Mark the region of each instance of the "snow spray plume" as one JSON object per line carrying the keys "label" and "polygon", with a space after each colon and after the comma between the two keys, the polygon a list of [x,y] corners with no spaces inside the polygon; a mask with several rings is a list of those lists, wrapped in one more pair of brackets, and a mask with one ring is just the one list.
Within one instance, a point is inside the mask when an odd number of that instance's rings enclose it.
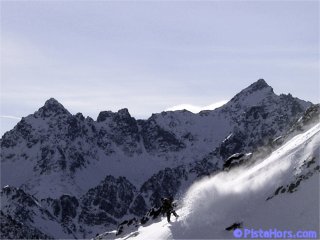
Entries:
{"label": "snow spray plume", "polygon": [[[247,168],[241,167],[232,169],[228,172],[222,172],[210,178],[205,179],[196,183],[189,189],[184,198],[182,208],[179,212],[181,215],[181,221],[172,228],[172,234],[179,233],[179,237],[194,239],[208,231],[222,235],[221,229],[215,229],[215,226],[228,226],[233,223],[229,219],[240,222],[251,214],[252,209],[259,209],[260,204],[264,204],[268,195],[272,194],[276,187],[284,183],[288,178],[292,177],[292,171],[296,168],[297,164],[301,164],[306,157],[306,151],[319,152],[319,137],[313,138],[320,130],[320,124],[317,125],[306,133],[298,135],[282,146],[265,159],[257,159],[253,165]],[[180,235],[183,231],[183,236]]]}

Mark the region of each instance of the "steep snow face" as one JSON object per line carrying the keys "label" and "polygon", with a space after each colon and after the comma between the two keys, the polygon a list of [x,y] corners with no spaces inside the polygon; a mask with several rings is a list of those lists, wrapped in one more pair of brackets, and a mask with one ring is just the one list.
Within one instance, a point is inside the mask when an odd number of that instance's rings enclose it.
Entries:
{"label": "steep snow face", "polygon": [[224,229],[237,222],[241,222],[243,227],[247,229],[263,230],[276,229],[280,231],[315,231],[319,237],[319,161],[320,139],[320,123],[304,133],[296,136],[265,159],[257,159],[255,164],[248,168],[239,168],[227,172],[223,172],[194,184],[185,195],[181,208],[177,211],[181,217],[170,225],[166,223],[166,219],[146,227],[141,227],[130,235],[134,239],[234,239],[233,232]]}

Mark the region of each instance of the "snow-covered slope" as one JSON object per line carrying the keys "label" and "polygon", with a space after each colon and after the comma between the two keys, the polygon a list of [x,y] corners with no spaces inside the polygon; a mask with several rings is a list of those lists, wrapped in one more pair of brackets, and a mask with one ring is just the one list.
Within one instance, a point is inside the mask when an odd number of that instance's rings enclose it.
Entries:
{"label": "snow-covered slope", "polygon": [[[96,121],[88,117],[84,118],[81,113],[74,115],[70,114],[60,103],[53,99],[48,100],[45,105],[36,112],[22,119],[13,130],[6,133],[1,140],[1,187],[7,184],[18,187],[23,186],[33,194],[39,197],[50,197],[54,198],[66,193],[79,197],[91,188],[96,186],[106,175],[123,176],[138,187],[154,174],[167,167],[171,168],[201,160],[218,147],[220,157],[226,158],[237,152],[250,151],[264,144],[287,131],[291,124],[297,120],[311,103],[296,99],[289,95],[275,95],[272,89],[262,78],[236,95],[232,100],[222,107],[212,111],[204,111],[197,114],[186,111],[165,112],[158,114],[154,114],[147,120],[137,120],[131,117],[127,109],[123,109],[115,113],[109,111],[101,112]],[[222,141],[229,136],[228,141]]]}
{"label": "snow-covered slope", "polygon": [[[26,220],[40,214],[39,223],[23,220],[32,229],[41,226],[44,234],[58,238],[66,236],[84,238],[90,237],[107,229],[115,229],[119,223],[129,218],[144,216],[145,212],[152,207],[159,205],[161,196],[180,196],[196,179],[223,169],[225,161],[233,154],[249,156],[262,146],[270,145],[274,140],[284,135],[312,104],[288,95],[275,95],[273,90],[264,80],[260,79],[239,93],[225,105],[213,111],[203,111],[197,114],[186,111],[172,111],[153,114],[148,120],[137,120],[129,115],[128,109],[122,109],[117,112],[105,111],[101,112],[96,120],[84,116],[80,113],[73,115],[54,99],[50,99],[38,111],[24,118],[10,131],[4,134],[1,139],[1,188],[7,186],[35,199],[40,205],[26,206],[22,204],[24,194],[14,199],[3,190],[0,197],[6,199],[6,204],[1,206],[4,215],[15,218],[20,207],[26,208],[31,215]],[[56,221],[62,228],[50,228],[51,221]],[[268,151],[260,151],[260,155],[268,154]],[[46,210],[53,218],[43,214]]]}
{"label": "snow-covered slope", "polygon": [[[119,239],[167,239],[234,239],[233,232],[225,229],[236,223],[241,223],[240,233],[244,234],[245,229],[264,230],[290,231],[295,234],[299,231],[313,231],[304,233],[311,237],[319,236],[319,178],[320,164],[319,160],[320,146],[320,123],[306,132],[298,135],[276,150],[268,157],[264,159],[257,159],[252,166],[241,167],[225,172],[221,172],[212,177],[206,178],[192,185],[182,200],[182,207],[176,211],[182,217],[168,225],[165,218],[146,227],[142,226],[137,230],[125,235],[121,235]],[[97,238],[111,237],[112,234],[102,235]]]}

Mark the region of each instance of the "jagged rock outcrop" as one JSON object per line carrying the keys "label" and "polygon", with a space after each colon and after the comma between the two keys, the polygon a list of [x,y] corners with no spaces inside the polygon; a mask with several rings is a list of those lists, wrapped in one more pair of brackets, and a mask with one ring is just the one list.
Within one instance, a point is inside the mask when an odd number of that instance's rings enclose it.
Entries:
{"label": "jagged rock outcrop", "polygon": [[81,199],[82,204],[84,207],[82,213],[81,211],[80,220],[87,224],[104,224],[108,221],[112,224],[116,223],[116,219],[122,218],[125,214],[126,215],[133,200],[136,194],[136,190],[135,186],[130,183],[126,178],[120,177],[117,179],[112,176],[107,176],[98,186],[89,190]]}
{"label": "jagged rock outcrop", "polygon": [[16,220],[9,215],[5,215],[1,210],[0,212],[0,228],[1,226],[0,237],[2,239],[54,239],[53,237],[45,234],[33,227],[28,226]]}
{"label": "jagged rock outcrop", "polygon": [[267,197],[266,201],[267,200],[270,200],[278,195],[286,193],[293,193],[298,190],[299,185],[304,181],[310,178],[311,177],[315,174],[320,172],[320,163],[319,154],[316,156],[309,156],[303,163],[303,164],[296,169],[295,170],[294,178],[288,182],[288,184],[284,186],[279,186],[271,196]]}
{"label": "jagged rock outcrop", "polygon": [[[6,217],[11,217],[18,222],[26,224],[31,228],[36,227],[39,222],[32,220],[37,217],[42,224],[49,227],[38,230],[49,236],[61,238],[66,237],[92,237],[93,231],[114,227],[129,216],[138,218],[144,216],[147,210],[154,206],[159,206],[161,196],[179,195],[197,178],[211,174],[222,169],[226,159],[236,153],[254,152],[261,147],[269,144],[278,137],[286,134],[290,128],[295,129],[303,128],[308,121],[311,125],[319,111],[319,106],[287,95],[275,95],[273,90],[264,80],[260,79],[239,93],[225,105],[213,111],[203,111],[197,114],[186,111],[172,111],[153,114],[148,120],[137,120],[131,116],[127,109],[122,109],[117,112],[105,111],[101,112],[96,121],[89,117],[85,117],[80,113],[73,115],[54,99],[50,99],[35,113],[23,118],[12,130],[4,134],[0,140],[1,150],[1,186],[10,185],[14,193],[7,194],[4,188],[1,197],[7,201],[1,208]],[[60,231],[53,232],[50,224]],[[304,116],[305,110],[311,106]]]}
{"label": "jagged rock outcrop", "polygon": [[160,171],[143,184],[141,188],[141,192],[146,196],[150,194],[149,200],[152,206],[157,206],[161,205],[160,199],[164,196],[174,196],[178,191],[181,185],[181,180],[187,180],[188,176],[185,168],[182,166],[173,169],[169,168]]}

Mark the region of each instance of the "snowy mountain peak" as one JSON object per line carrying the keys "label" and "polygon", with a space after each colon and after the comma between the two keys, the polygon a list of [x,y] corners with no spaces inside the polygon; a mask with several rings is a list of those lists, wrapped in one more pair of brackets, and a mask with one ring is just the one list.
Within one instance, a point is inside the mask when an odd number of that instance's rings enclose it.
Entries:
{"label": "snowy mountain peak", "polygon": [[69,111],[64,108],[64,106],[55,99],[54,98],[50,98],[50,99],[46,101],[44,106],[39,109],[35,114],[36,115],[38,115],[42,117],[47,117],[54,116],[62,114],[65,114],[70,115]]}
{"label": "snowy mountain peak", "polygon": [[260,79],[250,85],[247,89],[249,89],[249,88],[255,91],[258,90],[265,88],[266,88],[270,87],[264,79]]}
{"label": "snowy mountain peak", "polygon": [[274,94],[273,89],[270,85],[268,85],[266,81],[264,79],[260,79],[250,85],[234,97],[236,97],[239,95],[243,95],[247,96],[250,94],[254,94],[258,92],[260,93],[258,94],[265,93],[270,94]]}
{"label": "snowy mountain peak", "polygon": [[226,104],[227,108],[244,109],[248,108],[253,106],[264,105],[263,102],[269,101],[269,105],[275,104],[274,103],[278,97],[273,91],[272,87],[268,85],[264,79],[259,79],[259,80],[255,82],[237,94]]}
{"label": "snowy mountain peak", "polygon": [[64,110],[64,106],[55,99],[53,98],[49,98],[51,99],[48,99],[45,103],[44,107],[52,109],[63,108]]}

